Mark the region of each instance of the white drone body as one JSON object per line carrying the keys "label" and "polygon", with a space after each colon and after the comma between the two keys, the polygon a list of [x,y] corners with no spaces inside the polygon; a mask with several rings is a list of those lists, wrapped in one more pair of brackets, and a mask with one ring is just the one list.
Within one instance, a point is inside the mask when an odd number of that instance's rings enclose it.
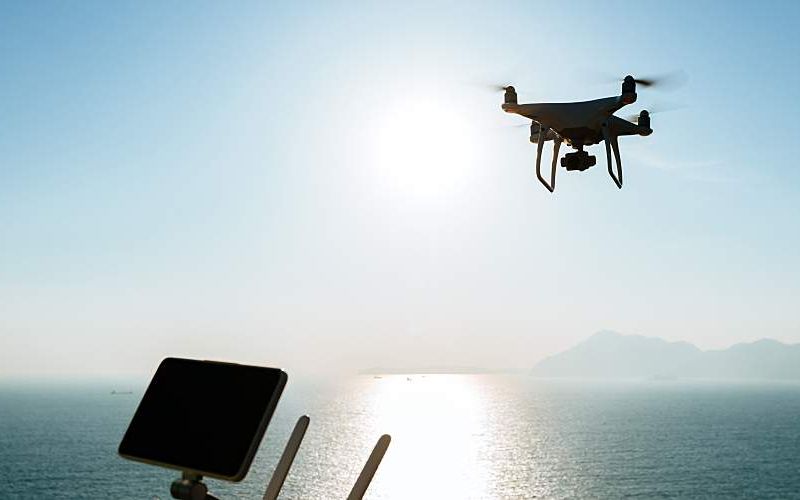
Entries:
{"label": "white drone body", "polygon": [[[637,98],[636,89],[637,80],[628,75],[623,82],[620,96],[581,102],[559,103],[518,104],[516,91],[512,86],[505,87],[505,101],[501,108],[505,111],[523,116],[532,121],[530,141],[537,144],[536,175],[539,180],[550,192],[554,191],[557,164],[561,143],[565,142],[578,151],[565,155],[560,164],[569,171],[576,170],[583,171],[596,164],[596,158],[583,151],[583,147],[605,141],[608,171],[618,188],[622,188],[622,168],[617,137],[627,135],[637,135],[646,136],[651,134],[649,112],[642,110],[636,124],[618,117],[613,114],[624,106],[635,102]],[[551,140],[555,143],[549,183],[541,174],[541,162],[544,143]],[[616,169],[613,168],[611,156],[613,150]]]}

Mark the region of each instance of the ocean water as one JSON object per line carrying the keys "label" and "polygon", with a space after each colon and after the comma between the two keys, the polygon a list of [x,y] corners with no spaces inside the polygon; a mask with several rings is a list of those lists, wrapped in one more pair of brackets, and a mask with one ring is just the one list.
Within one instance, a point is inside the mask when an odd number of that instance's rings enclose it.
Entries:
{"label": "ocean water", "polygon": [[[308,413],[312,422],[282,494],[285,499],[344,499],[377,438],[384,432],[392,434],[392,443],[366,497],[372,499],[659,498],[800,498],[800,384],[655,382],[588,383],[538,380],[523,376],[453,375],[365,376],[334,382],[290,382],[246,480],[233,484],[209,479],[210,490],[221,498],[259,498],[298,415]],[[178,473],[118,458],[115,450],[143,391],[143,384],[126,387],[104,383],[4,383],[0,383],[0,498],[169,498],[169,485]],[[110,390],[131,388],[133,395],[111,395]]]}

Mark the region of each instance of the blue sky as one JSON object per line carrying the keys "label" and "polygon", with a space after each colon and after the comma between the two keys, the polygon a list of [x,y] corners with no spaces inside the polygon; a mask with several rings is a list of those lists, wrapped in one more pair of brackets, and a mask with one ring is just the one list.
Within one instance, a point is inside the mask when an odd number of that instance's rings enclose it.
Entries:
{"label": "blue sky", "polygon": [[[148,371],[166,354],[270,363],[304,371],[415,363],[522,368],[603,328],[688,341],[709,349],[765,337],[800,343],[800,235],[800,173],[794,165],[798,79],[797,7],[792,3],[585,2],[570,6],[547,3],[344,3],[55,2],[6,2],[0,6],[0,357],[0,372],[13,373]],[[626,186],[619,192],[607,175],[600,147],[597,167],[582,174],[560,171],[555,196],[544,191],[532,175],[535,151],[516,119],[499,111],[502,96],[482,89],[480,82],[515,83],[522,101],[567,101],[615,95],[620,87],[601,75],[652,74],[684,70],[689,83],[672,93],[642,90],[631,114],[647,106],[681,106],[652,118],[653,136],[621,140]]]}

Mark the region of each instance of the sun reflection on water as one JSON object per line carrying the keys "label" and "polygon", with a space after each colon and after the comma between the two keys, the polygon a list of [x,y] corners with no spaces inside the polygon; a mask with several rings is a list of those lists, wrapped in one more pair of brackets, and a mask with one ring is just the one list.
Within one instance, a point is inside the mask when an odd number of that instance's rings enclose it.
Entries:
{"label": "sun reflection on water", "polygon": [[368,403],[374,434],[389,433],[392,437],[392,443],[368,493],[369,498],[461,498],[492,498],[488,485],[489,473],[482,458],[486,455],[487,435],[485,402],[473,377],[461,375],[393,375],[374,380]]}

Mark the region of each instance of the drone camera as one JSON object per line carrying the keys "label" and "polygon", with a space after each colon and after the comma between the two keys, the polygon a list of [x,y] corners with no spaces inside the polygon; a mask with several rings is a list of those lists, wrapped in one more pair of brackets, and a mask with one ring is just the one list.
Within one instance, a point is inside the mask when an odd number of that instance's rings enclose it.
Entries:
{"label": "drone camera", "polygon": [[512,104],[516,105],[518,102],[517,98],[517,94],[513,86],[505,87],[505,91],[504,100],[505,104]]}
{"label": "drone camera", "polygon": [[580,151],[566,154],[561,160],[561,166],[565,168],[568,171],[584,171],[592,166],[596,165],[596,157],[590,155],[584,151]]}

